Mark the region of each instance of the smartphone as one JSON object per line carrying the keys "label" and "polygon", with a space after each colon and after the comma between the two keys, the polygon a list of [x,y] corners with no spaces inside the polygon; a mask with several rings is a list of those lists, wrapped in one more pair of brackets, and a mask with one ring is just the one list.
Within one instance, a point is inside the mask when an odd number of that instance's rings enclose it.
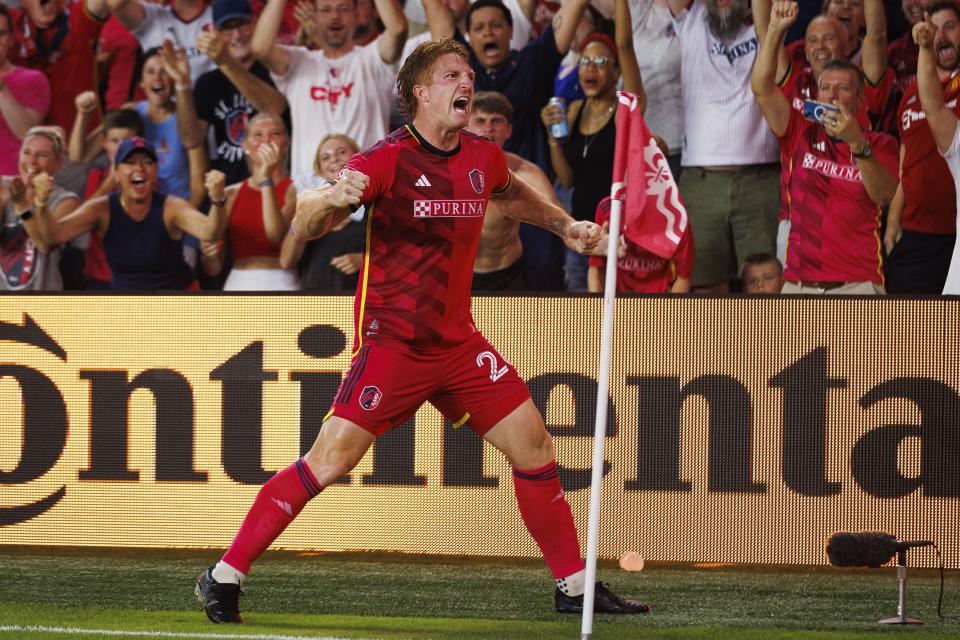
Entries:
{"label": "smartphone", "polygon": [[805,119],[823,124],[828,114],[836,114],[840,111],[838,107],[832,104],[807,99],[803,103],[802,114]]}

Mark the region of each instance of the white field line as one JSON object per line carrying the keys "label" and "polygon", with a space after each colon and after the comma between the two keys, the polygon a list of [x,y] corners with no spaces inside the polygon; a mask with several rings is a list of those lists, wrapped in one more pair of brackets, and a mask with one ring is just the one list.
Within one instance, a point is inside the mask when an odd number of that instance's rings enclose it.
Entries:
{"label": "white field line", "polygon": [[126,630],[94,629],[24,625],[0,625],[0,632],[47,633],[70,635],[97,636],[120,636],[143,637],[172,638],[191,638],[215,640],[233,640],[237,639],[250,640],[346,640],[330,636],[319,637],[315,636],[298,636],[263,634],[239,634],[195,632],[140,631]]}

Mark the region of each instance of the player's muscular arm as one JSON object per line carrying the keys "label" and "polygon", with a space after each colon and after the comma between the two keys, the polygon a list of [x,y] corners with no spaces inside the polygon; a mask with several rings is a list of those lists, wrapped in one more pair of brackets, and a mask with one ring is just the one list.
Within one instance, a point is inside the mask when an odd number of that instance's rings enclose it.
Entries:
{"label": "player's muscular arm", "polygon": [[508,218],[542,227],[560,237],[572,249],[584,254],[593,253],[601,237],[600,227],[594,223],[585,221],[576,221],[559,206],[550,202],[512,172],[510,172],[510,182],[503,191],[493,193],[491,198]]}
{"label": "player's muscular arm", "polygon": [[341,222],[360,204],[363,193],[369,183],[369,177],[361,173],[347,170],[340,177],[336,183],[314,190],[305,191],[297,195],[296,214],[291,225],[291,231],[300,240],[319,238],[327,233]]}

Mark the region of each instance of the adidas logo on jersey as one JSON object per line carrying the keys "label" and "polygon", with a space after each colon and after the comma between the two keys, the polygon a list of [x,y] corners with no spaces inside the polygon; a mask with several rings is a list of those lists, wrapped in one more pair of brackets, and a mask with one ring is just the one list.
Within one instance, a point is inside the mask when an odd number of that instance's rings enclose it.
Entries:
{"label": "adidas logo on jersey", "polygon": [[822,141],[815,143],[812,145],[814,149],[821,152],[825,152],[825,142]]}
{"label": "adidas logo on jersey", "polygon": [[425,175],[423,173],[415,183],[415,186],[422,187],[431,187],[432,185]]}

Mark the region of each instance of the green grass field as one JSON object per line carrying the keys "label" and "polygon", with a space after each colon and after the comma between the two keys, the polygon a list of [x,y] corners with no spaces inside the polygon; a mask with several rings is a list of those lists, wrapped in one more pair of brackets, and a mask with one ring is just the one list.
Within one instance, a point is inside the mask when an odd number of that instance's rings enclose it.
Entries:
{"label": "green grass field", "polygon": [[[553,613],[551,580],[543,564],[528,560],[472,559],[376,554],[339,554],[305,555],[271,551],[257,565],[240,602],[245,625],[213,625],[207,622],[192,594],[195,577],[218,557],[215,552],[29,548],[0,547],[0,638],[46,639],[51,638],[295,638],[472,640],[580,638],[580,617]],[[924,627],[889,627],[876,624],[877,619],[895,615],[897,588],[894,568],[842,571],[830,568],[705,567],[651,564],[641,573],[625,573],[609,563],[601,563],[600,577],[620,593],[639,596],[653,604],[653,612],[646,616],[622,617],[599,615],[594,619],[594,639],[796,639],[887,638],[918,635],[924,638],[960,638],[960,620],[937,618],[938,571],[910,571],[906,613],[928,621]],[[960,612],[957,572],[948,572],[943,612],[954,617]]]}

